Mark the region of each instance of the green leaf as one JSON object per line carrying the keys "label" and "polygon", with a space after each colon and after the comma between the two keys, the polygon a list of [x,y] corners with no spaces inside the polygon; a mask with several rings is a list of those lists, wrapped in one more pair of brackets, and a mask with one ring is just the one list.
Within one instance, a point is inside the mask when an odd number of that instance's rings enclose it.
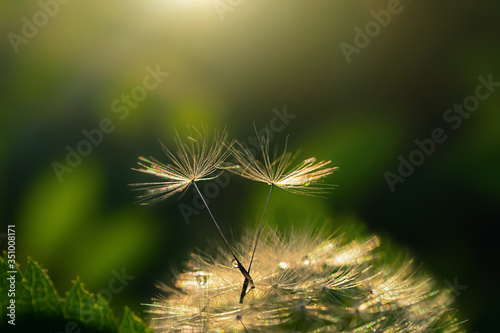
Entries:
{"label": "green leaf", "polygon": [[125,313],[123,318],[119,329],[119,333],[142,333],[146,332],[149,333],[153,333],[154,331],[146,326],[146,324],[138,317],[127,307],[125,307]]}
{"label": "green leaf", "polygon": [[16,264],[17,269],[16,282],[16,314],[20,314],[23,316],[27,316],[29,313],[31,318],[34,314],[32,304],[32,300],[31,293],[28,287],[18,264]]}
{"label": "green leaf", "polygon": [[85,289],[78,276],[74,282],[73,286],[67,294],[64,308],[66,316],[69,318],[78,320],[84,324],[87,328],[96,329],[101,331],[112,332],[116,332],[116,325],[110,308],[108,303],[98,295],[96,300],[92,294]]}
{"label": "green leaf", "polygon": [[100,310],[99,312],[100,316],[101,328],[106,330],[111,329],[114,331],[117,331],[116,321],[114,317],[108,302],[101,296],[98,293],[97,298],[97,306]]}
{"label": "green leaf", "polygon": [[[70,327],[77,328],[81,324],[85,325],[85,332],[110,332],[153,333],[142,320],[126,307],[124,316],[118,329],[116,320],[107,301],[99,295],[95,296],[84,288],[84,284],[80,281],[79,277],[76,278],[71,289],[66,294],[66,300],[61,299],[46,271],[39,266],[33,259],[29,258],[24,275],[21,271],[19,264],[15,262],[16,268],[16,328],[20,328],[25,331],[60,331]],[[10,284],[7,279],[11,274],[6,251],[0,258],[0,306],[0,326],[10,326],[7,322],[7,307],[11,299],[7,294]]]}
{"label": "green leaf", "polygon": [[[28,313],[32,313],[32,303],[30,290],[23,281],[23,276],[17,263],[15,263],[15,268],[10,267],[12,263],[9,263],[8,254],[4,250],[2,258],[0,256],[0,288],[1,292],[0,303],[1,307],[0,312],[1,316],[0,323],[5,323],[8,318],[6,317],[7,311],[6,307],[8,306],[12,298],[8,295],[8,291],[10,288],[10,282],[6,279],[14,275],[15,277],[15,295],[16,317],[20,314]],[[17,271],[17,273],[8,273],[13,271]]]}
{"label": "green leaf", "polygon": [[58,317],[62,316],[62,308],[60,302],[60,298],[50,279],[44,270],[34,261],[30,258],[28,258],[28,262],[24,277],[21,281],[22,288],[22,292],[17,306],[29,307],[28,303],[28,292],[31,299],[32,312],[35,313],[36,317]]}

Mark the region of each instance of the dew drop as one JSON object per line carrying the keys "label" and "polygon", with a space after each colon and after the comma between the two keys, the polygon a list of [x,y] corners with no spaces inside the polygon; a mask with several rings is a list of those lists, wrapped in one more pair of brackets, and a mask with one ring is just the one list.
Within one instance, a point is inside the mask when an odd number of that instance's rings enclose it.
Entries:
{"label": "dew drop", "polygon": [[201,275],[197,276],[197,281],[199,285],[203,287],[204,286],[206,285],[207,281],[207,277],[204,275]]}
{"label": "dew drop", "polygon": [[235,259],[233,259],[231,263],[232,265],[232,267],[236,268],[240,267],[238,265],[238,261]]}

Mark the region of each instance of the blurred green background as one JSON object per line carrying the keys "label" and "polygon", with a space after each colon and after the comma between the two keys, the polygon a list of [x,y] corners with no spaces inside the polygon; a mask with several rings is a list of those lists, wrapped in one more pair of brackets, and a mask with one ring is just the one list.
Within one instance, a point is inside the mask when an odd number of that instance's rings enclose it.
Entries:
{"label": "blurred green background", "polygon": [[[500,91],[494,92],[455,131],[442,118],[446,110],[475,92],[479,75],[500,81],[499,4],[492,1],[401,1],[402,10],[347,62],[339,46],[343,42],[354,44],[355,27],[364,28],[373,18],[369,11],[387,9],[389,1],[320,1],[105,0],[73,1],[52,8],[53,17],[37,14],[43,7],[36,1],[2,1],[0,13],[0,58],[1,160],[1,233],[6,234],[6,224],[17,225],[17,258],[23,265],[29,255],[46,267],[60,293],[69,290],[73,278],[78,274],[91,292],[107,289],[114,270],[135,277],[118,293],[112,295],[111,304],[119,312],[125,303],[138,312],[156,291],[155,281],[171,282],[172,274],[181,270],[192,249],[209,247],[207,240],[218,240],[217,232],[204,211],[190,217],[187,223],[178,205],[193,206],[193,190],[152,207],[135,206],[134,194],[126,184],[154,180],[131,170],[139,155],[154,156],[166,162],[157,139],[172,147],[174,130],[204,123],[211,129],[227,126],[231,137],[244,140],[253,135],[253,121],[259,129],[269,125],[277,111],[295,115],[281,132],[274,134],[273,143],[282,146],[288,133],[290,150],[300,149],[304,158],[330,159],[339,169],[328,181],[338,186],[328,199],[309,198],[274,191],[267,220],[282,227],[323,226],[327,231],[342,230],[379,234],[386,240],[411,252],[441,287],[457,278],[460,285],[467,285],[455,302],[470,332],[492,332],[493,319],[487,315],[496,302],[493,270],[498,238],[493,228],[499,221],[500,178],[497,171],[500,149]],[[266,197],[267,187],[231,176],[209,203],[227,234],[236,239],[246,227],[255,227]],[[414,140],[428,138],[435,128],[443,128],[448,139],[392,193],[384,177],[385,171],[397,172],[399,154],[406,158],[416,148]],[[71,173],[64,173],[61,183],[53,170],[53,162],[65,163],[66,146],[75,147],[106,117],[114,126]],[[112,110],[112,103],[142,83],[149,66],[170,74],[126,115]],[[24,25],[23,17],[41,24],[34,35],[19,42]],[[0,238],[0,249],[6,249],[6,238]]]}

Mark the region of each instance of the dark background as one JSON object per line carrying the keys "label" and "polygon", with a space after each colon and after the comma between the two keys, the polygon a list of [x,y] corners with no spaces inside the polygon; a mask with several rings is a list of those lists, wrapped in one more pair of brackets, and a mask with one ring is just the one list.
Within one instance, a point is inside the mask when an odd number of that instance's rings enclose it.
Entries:
{"label": "dark background", "polygon": [[[363,28],[373,18],[369,11],[386,9],[389,1],[243,1],[220,17],[210,0],[168,1],[73,0],[63,6],[16,54],[7,34],[21,34],[24,16],[31,20],[40,7],[36,1],[3,1],[0,10],[0,107],[1,111],[0,174],[2,185],[0,196],[2,233],[6,233],[6,224],[16,224],[18,261],[24,265],[29,255],[46,267],[62,295],[78,274],[91,292],[106,289],[115,269],[136,277],[110,301],[118,314],[125,304],[139,312],[156,292],[154,281],[171,282],[172,272],[181,270],[192,249],[207,247],[207,239],[218,240],[217,232],[204,211],[186,221],[178,208],[181,203],[192,206],[193,190],[152,207],[137,206],[127,184],[154,180],[131,170],[140,154],[164,159],[157,139],[172,147],[174,130],[204,123],[211,129],[227,126],[230,136],[242,140],[254,134],[252,124],[264,129],[275,115],[274,109],[296,115],[280,133],[274,133],[273,142],[282,148],[288,133],[290,150],[300,149],[304,158],[330,159],[339,169],[328,181],[338,186],[328,199],[308,198],[275,191],[271,200],[267,222],[283,227],[322,226],[326,231],[345,230],[350,238],[371,232],[413,256],[442,288],[456,280],[464,286],[455,303],[470,332],[492,332],[494,320],[490,314],[496,303],[497,232],[500,185],[497,162],[500,149],[499,121],[500,91],[493,92],[455,131],[443,118],[445,111],[474,93],[480,76],[500,82],[499,5],[492,1],[401,1],[402,11],[347,63],[339,45],[343,42],[354,44],[355,27]],[[246,227],[256,227],[268,187],[231,176],[227,185],[209,203],[229,237],[236,239]],[[417,148],[413,140],[429,138],[434,128],[442,128],[448,138],[392,193],[383,175],[387,171],[397,173],[399,154],[406,158]],[[71,173],[65,173],[60,183],[52,167],[54,160],[65,164],[66,146],[74,148],[84,138],[82,131],[96,129],[103,118],[110,118],[115,127]],[[147,66],[158,67],[171,74],[122,120],[110,109],[113,101],[143,82]],[[7,241],[0,237],[2,250]]]}

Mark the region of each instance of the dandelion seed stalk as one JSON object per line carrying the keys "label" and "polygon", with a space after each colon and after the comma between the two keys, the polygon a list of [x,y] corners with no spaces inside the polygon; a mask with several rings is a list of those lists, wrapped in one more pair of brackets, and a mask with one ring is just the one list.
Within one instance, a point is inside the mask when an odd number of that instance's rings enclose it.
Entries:
{"label": "dandelion seed stalk", "polygon": [[232,255],[234,260],[237,262],[237,266],[238,268],[245,278],[246,279],[244,280],[249,282],[252,288],[254,288],[254,284],[253,280],[249,274],[249,271],[246,270],[237,257],[233,249],[224,235],[219,225],[213,215],[210,209],[203,196],[196,183],[197,182],[193,182],[194,186],[211,217],[220,234]]}
{"label": "dandelion seed stalk", "polygon": [[256,250],[261,233],[266,212],[272,192],[273,186],[271,183],[270,188],[266,202],[262,217],[260,223],[254,247],[252,253],[251,259],[250,259],[248,271],[250,272],[252,264]]}
{"label": "dandelion seed stalk", "polygon": [[[256,238],[251,257],[248,268],[248,273],[250,273],[252,264],[253,262],[257,247],[260,236],[262,231],[264,219],[271,195],[273,187],[273,184],[270,184],[270,188],[264,209],[262,217],[260,223]],[[242,289],[240,297],[240,303],[243,303],[243,300],[246,294],[247,294],[247,290],[249,282],[246,278],[245,280]]]}

